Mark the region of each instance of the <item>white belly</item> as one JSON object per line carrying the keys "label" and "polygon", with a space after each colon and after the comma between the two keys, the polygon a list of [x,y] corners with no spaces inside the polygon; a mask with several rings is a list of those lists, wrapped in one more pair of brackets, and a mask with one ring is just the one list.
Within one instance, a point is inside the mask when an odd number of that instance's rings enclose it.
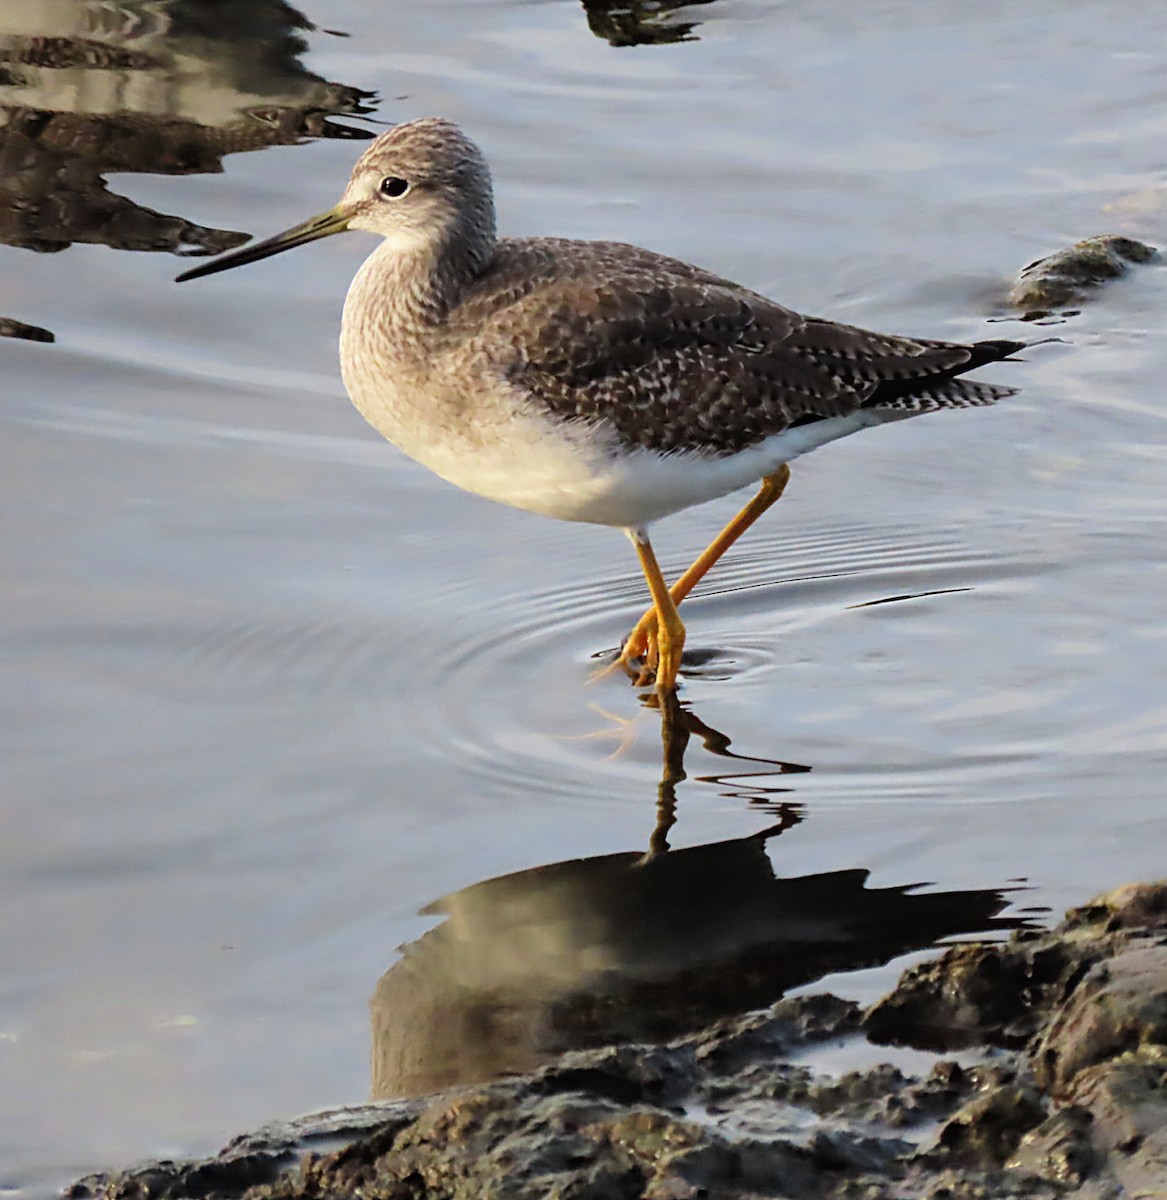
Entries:
{"label": "white belly", "polygon": [[644,526],[680,510],[738,490],[774,472],[782,464],[826,442],[880,422],[878,415],[867,411],[817,422],[781,433],[735,455],[714,457],[695,452],[661,454],[650,450],[617,448],[609,432],[580,423],[567,423],[530,412],[474,416],[462,421],[401,420],[399,407],[392,415],[385,410],[382,391],[378,400],[353,395],[354,402],[369,422],[405,453],[447,481],[467,491],[519,508],[553,518],[626,528]]}

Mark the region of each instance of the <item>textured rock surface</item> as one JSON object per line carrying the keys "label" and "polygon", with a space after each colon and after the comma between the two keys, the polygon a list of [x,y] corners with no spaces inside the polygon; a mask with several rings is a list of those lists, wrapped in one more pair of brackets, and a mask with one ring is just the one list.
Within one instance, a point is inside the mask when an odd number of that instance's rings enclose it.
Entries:
{"label": "textured rock surface", "polygon": [[[1021,932],[1003,944],[959,947],[907,973],[895,991],[866,1012],[827,994],[788,1000],[663,1045],[625,1045],[571,1053],[533,1074],[447,1091],[422,1101],[400,1101],[324,1114],[238,1139],[215,1158],[196,1163],[155,1163],[74,1184],[74,1197],[246,1197],[251,1200],[354,1196],[406,1200],[424,1197],[589,1200],[753,1200],[764,1197],[894,1200],[1148,1196],[1167,1192],[1167,884],[1121,888],[1074,912],[1052,933]],[[918,1079],[889,1064],[835,1078],[816,1074],[799,1061],[820,1046],[858,1037],[862,1028],[872,1037],[918,1047],[989,1047],[973,1066],[943,1059]]]}
{"label": "textured rock surface", "polygon": [[1120,235],[1099,235],[1081,241],[1067,248],[1029,264],[1021,271],[1008,296],[1008,303],[1027,319],[1037,319],[1078,306],[1085,301],[1091,291],[1106,282],[1126,274],[1132,264],[1146,263],[1157,256],[1156,248]]}

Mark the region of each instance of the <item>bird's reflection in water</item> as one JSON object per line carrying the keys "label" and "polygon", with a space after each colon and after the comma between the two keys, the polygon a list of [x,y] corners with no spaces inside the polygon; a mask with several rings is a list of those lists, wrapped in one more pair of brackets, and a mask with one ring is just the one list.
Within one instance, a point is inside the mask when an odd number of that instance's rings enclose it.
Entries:
{"label": "bird's reflection in water", "polygon": [[661,717],[663,764],[657,799],[657,821],[649,841],[649,856],[669,850],[667,834],[676,821],[676,786],[688,778],[683,761],[691,739],[698,736],[704,749],[718,757],[749,765],[747,769],[698,776],[699,781],[717,784],[726,796],[747,796],[750,801],[780,815],[781,822],[766,832],[768,838],[801,820],[799,807],[778,798],[788,796],[791,790],[774,779],[789,774],[801,774],[812,770],[809,766],[780,759],[745,755],[731,750],[731,737],[705,723],[678,696],[675,690],[662,696],[654,692],[643,694],[642,701],[646,707],[658,709]]}
{"label": "bird's reflection in water", "polygon": [[374,1098],[405,1096],[532,1069],[565,1050],[616,1042],[677,1037],[719,1017],[772,1003],[788,990],[836,971],[873,966],[955,934],[972,934],[1017,927],[1022,921],[1000,916],[1008,897],[1000,890],[917,892],[914,885],[869,889],[866,870],[858,868],[800,876],[776,876],[766,844],[803,820],[797,805],[778,805],[778,821],[750,836],[674,850],[667,848],[686,746],[695,732],[717,745],[721,737],[671,698],[662,708],[664,769],[651,848],[551,864],[471,885],[423,909],[444,921],[411,944],[378,983],[371,1003]]}

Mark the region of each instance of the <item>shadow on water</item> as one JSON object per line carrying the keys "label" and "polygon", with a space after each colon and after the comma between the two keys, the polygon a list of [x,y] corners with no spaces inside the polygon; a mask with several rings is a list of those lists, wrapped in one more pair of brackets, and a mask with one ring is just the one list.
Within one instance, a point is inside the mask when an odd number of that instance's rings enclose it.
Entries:
{"label": "shadow on water", "polygon": [[673,44],[696,39],[694,31],[701,23],[674,19],[674,14],[681,10],[712,2],[709,0],[609,0],[583,0],[588,25],[593,34],[615,47],[625,47],[654,44]]}
{"label": "shadow on water", "polygon": [[[112,5],[96,0],[64,0],[49,6],[34,0],[7,0],[0,10],[0,243],[39,252],[58,252],[76,242],[106,245],[117,249],[195,255],[215,254],[248,240],[247,233],[203,227],[181,216],[157,212],[109,190],[105,176],[114,172],[180,175],[220,172],[225,155],[316,138],[371,138],[369,130],[328,120],[330,116],[368,114],[373,93],[323,79],[307,70],[299,59],[308,47],[302,35],[317,28],[295,9],[277,0],[170,0]],[[14,320],[0,320],[0,334],[40,341],[53,341],[50,331]]]}
{"label": "shadow on water", "polygon": [[[409,1096],[534,1068],[565,1051],[638,1040],[666,1040],[695,1030],[710,1021],[770,1004],[791,989],[814,982],[829,973],[877,966],[907,952],[933,947],[945,938],[1019,929],[1027,919],[1000,915],[1009,902],[1007,889],[919,892],[922,883],[869,889],[867,869],[856,868],[799,876],[778,876],[766,850],[770,842],[805,819],[801,805],[776,804],[777,822],[750,836],[672,850],[666,837],[676,818],[675,785],[684,777],[684,751],[695,733],[716,753],[728,753],[729,740],[672,698],[662,708],[663,769],[650,848],[554,863],[477,883],[429,904],[422,913],[445,917],[442,923],[402,949],[402,956],[378,982],[371,1002],[373,1098]],[[749,759],[782,772],[807,769],[775,760]]]}

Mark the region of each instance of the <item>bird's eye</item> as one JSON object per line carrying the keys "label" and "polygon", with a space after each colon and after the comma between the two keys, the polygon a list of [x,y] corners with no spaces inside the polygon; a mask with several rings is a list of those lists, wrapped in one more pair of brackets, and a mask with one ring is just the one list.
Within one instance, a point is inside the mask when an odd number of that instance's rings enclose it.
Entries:
{"label": "bird's eye", "polygon": [[386,197],[394,199],[403,197],[410,189],[409,181],[400,177],[391,176],[382,179],[379,188],[381,194]]}

